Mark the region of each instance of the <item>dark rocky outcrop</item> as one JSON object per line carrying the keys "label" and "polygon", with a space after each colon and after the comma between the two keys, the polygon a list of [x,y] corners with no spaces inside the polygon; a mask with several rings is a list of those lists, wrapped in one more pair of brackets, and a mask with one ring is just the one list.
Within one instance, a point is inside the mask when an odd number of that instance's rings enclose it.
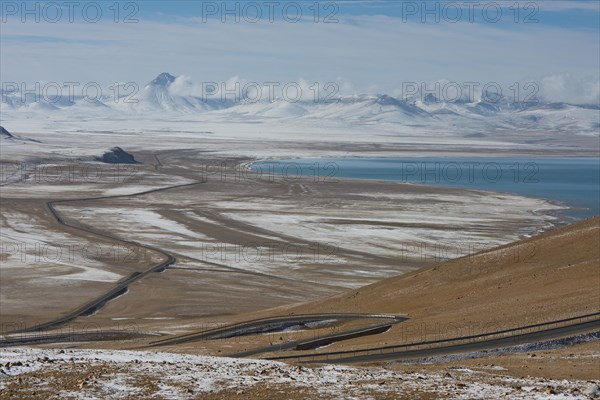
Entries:
{"label": "dark rocky outcrop", "polygon": [[0,136],[4,138],[14,138],[14,136],[8,131],[4,128],[5,127],[0,126]]}
{"label": "dark rocky outcrop", "polygon": [[103,153],[102,157],[98,158],[101,162],[113,164],[138,164],[139,162],[135,160],[133,155],[125,151],[119,147],[113,147],[110,151]]}

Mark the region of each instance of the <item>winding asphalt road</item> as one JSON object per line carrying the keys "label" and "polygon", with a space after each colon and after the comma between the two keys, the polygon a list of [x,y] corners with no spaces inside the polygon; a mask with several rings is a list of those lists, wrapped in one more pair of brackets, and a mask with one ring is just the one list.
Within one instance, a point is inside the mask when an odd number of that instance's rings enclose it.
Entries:
{"label": "winding asphalt road", "polygon": [[176,258],[173,254],[158,248],[133,241],[122,239],[112,235],[98,231],[92,228],[81,226],[67,222],[56,209],[54,205],[78,202],[141,196],[154,193],[181,188],[190,187],[204,183],[199,181],[193,183],[183,184],[160,188],[132,194],[90,197],[73,199],[49,201],[46,205],[51,214],[58,224],[87,233],[123,243],[127,245],[142,248],[159,254],[166,260],[158,264],[152,266],[144,271],[132,274],[127,278],[118,282],[116,286],[100,296],[86,303],[64,315],[49,321],[24,329],[7,332],[7,334],[30,332],[39,331],[57,327],[73,320],[78,317],[92,315],[105,305],[109,301],[126,293],[128,289],[129,285],[145,277],[150,274],[163,271],[169,266],[176,262]]}
{"label": "winding asphalt road", "polygon": [[[587,315],[544,323],[514,328],[497,332],[439,340],[373,348],[343,351],[272,357],[266,359],[282,361],[341,363],[360,363],[432,357],[502,348],[568,337],[585,333],[600,333],[600,312]],[[551,326],[569,321],[573,321],[563,326]],[[533,328],[537,330],[529,332],[522,331]],[[501,337],[492,336],[507,334],[512,333]]]}
{"label": "winding asphalt road", "polygon": [[[600,317],[590,321],[576,322],[563,326],[510,335],[505,337],[484,339],[466,343],[451,343],[474,339],[470,337],[461,337],[439,342],[440,346],[418,349],[419,345],[428,346],[433,342],[426,342],[349,351],[274,357],[269,359],[294,361],[340,363],[368,362],[427,357],[485,350],[558,338],[593,331],[600,331]],[[192,183],[176,185],[132,194],[49,201],[46,206],[58,224],[84,232],[148,250],[161,255],[165,260],[143,271],[135,273],[120,281],[111,289],[97,298],[89,301],[67,314],[32,327],[13,331],[7,334],[33,332],[57,327],[73,320],[78,317],[94,314],[109,301],[127,292],[129,285],[155,272],[161,272],[177,261],[174,255],[159,248],[124,239],[86,227],[66,222],[54,206],[58,204],[139,196],[202,184],[198,181]],[[309,315],[294,315],[257,320],[171,338],[152,343],[153,346],[172,345],[206,339],[231,337],[244,334],[266,332],[282,327],[313,322],[321,322],[328,319],[391,318],[395,324],[407,319],[405,316],[381,314],[313,314]],[[343,332],[336,335],[324,336],[303,344],[309,346],[325,340],[335,341],[374,333],[369,329]],[[18,345],[28,338],[12,338],[7,345]],[[65,337],[55,335],[51,340],[64,341]],[[404,347],[417,347],[411,350],[401,349]],[[514,328],[514,332],[527,327]],[[552,322],[548,324],[566,321],[566,320]],[[383,329],[383,325],[374,329]]]}
{"label": "winding asphalt road", "polygon": [[325,336],[321,336],[308,340],[286,342],[236,353],[229,355],[229,357],[240,358],[253,356],[259,354],[287,350],[293,349],[296,350],[312,350],[320,347],[329,345],[337,342],[356,338],[384,333],[391,329],[393,324],[389,323],[376,325],[368,327],[349,331],[345,331],[335,334]]}
{"label": "winding asphalt road", "polygon": [[[241,323],[226,326],[165,339],[151,343],[152,346],[159,346],[172,345],[203,340],[209,340],[222,339],[234,337],[278,331],[294,326],[310,323],[316,323],[344,319],[350,320],[359,319],[385,319],[390,321],[385,325],[395,324],[406,320],[408,318],[402,315],[384,314],[350,313],[323,313],[319,314],[298,314],[245,321]],[[350,333],[355,331],[340,332],[337,336]]]}
{"label": "winding asphalt road", "polygon": [[[446,339],[345,351],[288,355],[266,358],[270,360],[314,363],[359,363],[421,358],[489,350],[568,337],[584,333],[600,332],[600,312],[492,332]],[[384,314],[354,314],[350,313],[340,314],[331,313],[327,314],[300,314],[253,320],[200,332],[168,338],[151,343],[151,347],[157,346],[174,345],[202,340],[211,340],[278,331],[291,326],[334,319],[383,318],[392,320],[387,323],[318,337],[308,340],[291,342],[259,348],[230,355],[232,357],[248,357],[263,353],[290,350],[308,350],[340,341],[387,332],[393,325],[408,319],[404,316]]]}
{"label": "winding asphalt road", "polygon": [[132,330],[91,330],[89,331],[42,334],[37,333],[21,334],[16,337],[11,337],[0,339],[0,348],[27,345],[48,344],[77,342],[90,342],[105,341],[128,340],[150,337],[161,336],[157,333]]}

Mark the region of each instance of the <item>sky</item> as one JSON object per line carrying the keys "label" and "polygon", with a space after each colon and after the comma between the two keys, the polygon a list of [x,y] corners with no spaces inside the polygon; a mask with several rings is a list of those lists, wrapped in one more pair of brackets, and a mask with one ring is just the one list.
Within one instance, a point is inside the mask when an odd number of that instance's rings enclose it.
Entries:
{"label": "sky", "polygon": [[75,2],[70,6],[62,1],[2,1],[0,33],[0,78],[3,83],[94,82],[106,85],[116,82],[135,82],[142,86],[162,72],[185,76],[197,83],[238,80],[246,82],[337,82],[343,92],[399,94],[409,83],[429,84],[434,81],[487,84],[495,81],[507,87],[515,83],[534,82],[540,86],[540,92],[583,102],[597,98],[600,64],[600,1],[466,1],[267,1],[121,1]]}

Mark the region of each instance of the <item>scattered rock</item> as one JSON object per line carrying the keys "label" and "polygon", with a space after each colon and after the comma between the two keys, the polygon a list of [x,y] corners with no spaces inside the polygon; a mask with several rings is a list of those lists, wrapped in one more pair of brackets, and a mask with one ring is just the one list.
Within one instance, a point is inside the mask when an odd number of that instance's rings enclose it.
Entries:
{"label": "scattered rock", "polygon": [[600,397],[600,387],[598,384],[590,383],[592,384],[587,385],[585,389],[583,391],[584,394],[593,398]]}
{"label": "scattered rock", "polygon": [[555,390],[555,389],[551,387],[547,387],[544,391],[545,394],[550,395],[555,395],[559,393]]}
{"label": "scattered rock", "polygon": [[126,151],[119,147],[114,147],[109,151],[104,153],[101,158],[98,159],[102,162],[113,164],[138,164],[139,162],[135,160],[134,156]]}

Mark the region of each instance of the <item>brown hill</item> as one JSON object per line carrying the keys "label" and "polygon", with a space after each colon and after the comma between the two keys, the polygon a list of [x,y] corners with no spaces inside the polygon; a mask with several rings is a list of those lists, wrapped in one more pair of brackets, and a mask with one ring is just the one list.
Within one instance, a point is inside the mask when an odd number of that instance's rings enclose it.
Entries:
{"label": "brown hill", "polygon": [[[600,217],[596,217],[497,248],[431,266],[320,301],[257,313],[243,319],[297,313],[355,312],[405,314],[411,319],[395,326],[385,334],[363,337],[334,344],[321,351],[345,350],[425,340],[432,340],[488,332],[596,312],[600,310]],[[253,348],[265,345],[265,339],[256,337],[248,341],[238,338],[234,348]],[[298,334],[297,340],[305,335]]]}
{"label": "brown hill", "polygon": [[[408,314],[411,323],[421,325],[414,332],[419,336],[467,334],[469,330],[477,331],[483,329],[503,328],[553,320],[593,312],[600,310],[600,216],[505,246],[432,266],[415,272],[386,280],[340,296],[295,308],[294,312],[360,311]],[[390,337],[405,332],[399,339],[408,339],[412,334],[400,324],[390,332]],[[379,339],[374,337],[366,340],[375,341]]]}

